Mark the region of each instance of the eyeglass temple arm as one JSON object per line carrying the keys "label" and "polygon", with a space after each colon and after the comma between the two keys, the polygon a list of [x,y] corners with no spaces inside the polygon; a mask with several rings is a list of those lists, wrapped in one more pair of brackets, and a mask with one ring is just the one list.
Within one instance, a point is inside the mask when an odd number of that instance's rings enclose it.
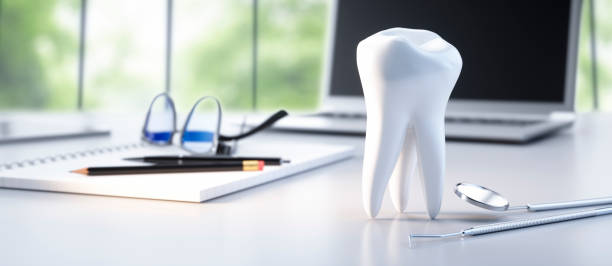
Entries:
{"label": "eyeglass temple arm", "polygon": [[221,134],[219,136],[219,140],[222,141],[238,140],[247,137],[256,133],[262,130],[271,126],[276,122],[282,118],[288,115],[288,113],[284,110],[279,110],[259,125],[248,131],[244,133],[238,135],[232,136],[228,136]]}

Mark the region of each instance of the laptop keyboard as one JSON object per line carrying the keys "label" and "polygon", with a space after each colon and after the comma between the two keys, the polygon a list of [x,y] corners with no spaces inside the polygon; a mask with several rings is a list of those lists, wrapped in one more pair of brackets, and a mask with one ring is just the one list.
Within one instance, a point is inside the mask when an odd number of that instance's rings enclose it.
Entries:
{"label": "laptop keyboard", "polygon": [[315,116],[322,117],[335,118],[354,119],[365,119],[366,115],[363,113],[349,113],[331,112],[323,112],[315,114]]}
{"label": "laptop keyboard", "polygon": [[516,126],[520,127],[530,126],[543,122],[536,120],[530,120],[508,119],[494,119],[472,118],[452,118],[448,117],[444,120],[449,124],[469,124],[492,125]]}
{"label": "laptop keyboard", "polygon": [[[469,118],[451,117],[447,117],[444,121],[448,124],[471,124],[488,125],[495,126],[493,125],[514,126],[521,127],[530,126],[541,123],[544,121],[534,120],[508,119],[501,119],[479,118]],[[323,117],[335,118],[346,119],[365,119],[366,115],[362,113],[347,113],[325,112],[316,114],[316,116]]]}

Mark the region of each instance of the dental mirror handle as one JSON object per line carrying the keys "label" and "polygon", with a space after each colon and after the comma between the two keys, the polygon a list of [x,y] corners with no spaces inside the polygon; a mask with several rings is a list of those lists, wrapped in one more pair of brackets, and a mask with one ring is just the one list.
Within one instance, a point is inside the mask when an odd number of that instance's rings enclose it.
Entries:
{"label": "dental mirror handle", "polygon": [[510,230],[542,225],[579,219],[611,214],[612,214],[612,207],[605,208],[602,208],[591,210],[559,215],[540,218],[528,219],[498,223],[491,224],[472,227],[459,232],[446,234],[414,234],[410,237],[425,237],[442,238],[456,236],[474,236],[505,231]]}
{"label": "dental mirror handle", "polygon": [[570,201],[553,203],[537,204],[530,204],[526,205],[527,210],[532,212],[552,210],[571,208],[585,207],[601,205],[612,204],[612,197],[605,197],[601,198],[597,198],[591,199]]}

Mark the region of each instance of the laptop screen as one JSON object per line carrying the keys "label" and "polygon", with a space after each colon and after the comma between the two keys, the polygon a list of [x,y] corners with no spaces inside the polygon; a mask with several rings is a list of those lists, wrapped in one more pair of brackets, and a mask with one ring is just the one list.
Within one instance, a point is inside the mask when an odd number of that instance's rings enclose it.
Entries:
{"label": "laptop screen", "polygon": [[337,21],[331,71],[330,96],[363,96],[356,64],[356,48],[359,41],[381,30],[394,27],[401,27],[431,30],[455,46],[459,51],[463,60],[463,69],[451,96],[452,99],[536,102],[548,102],[555,103],[564,101],[567,52],[571,5],[571,0],[540,0],[536,1],[520,0],[472,0],[468,1],[446,0],[382,0],[378,1],[362,0],[338,0]]}

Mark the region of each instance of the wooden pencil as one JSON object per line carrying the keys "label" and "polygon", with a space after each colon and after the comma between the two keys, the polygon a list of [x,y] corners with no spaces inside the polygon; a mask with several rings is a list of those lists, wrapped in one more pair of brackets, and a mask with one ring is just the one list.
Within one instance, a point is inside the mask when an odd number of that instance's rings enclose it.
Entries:
{"label": "wooden pencil", "polygon": [[74,170],[70,172],[91,176],[115,175],[138,174],[174,173],[199,172],[239,171],[259,171],[263,170],[265,162],[258,160],[246,160],[237,162],[236,161],[226,162],[203,163],[197,164],[193,163],[187,164],[163,164],[134,166],[118,166],[90,167]]}

